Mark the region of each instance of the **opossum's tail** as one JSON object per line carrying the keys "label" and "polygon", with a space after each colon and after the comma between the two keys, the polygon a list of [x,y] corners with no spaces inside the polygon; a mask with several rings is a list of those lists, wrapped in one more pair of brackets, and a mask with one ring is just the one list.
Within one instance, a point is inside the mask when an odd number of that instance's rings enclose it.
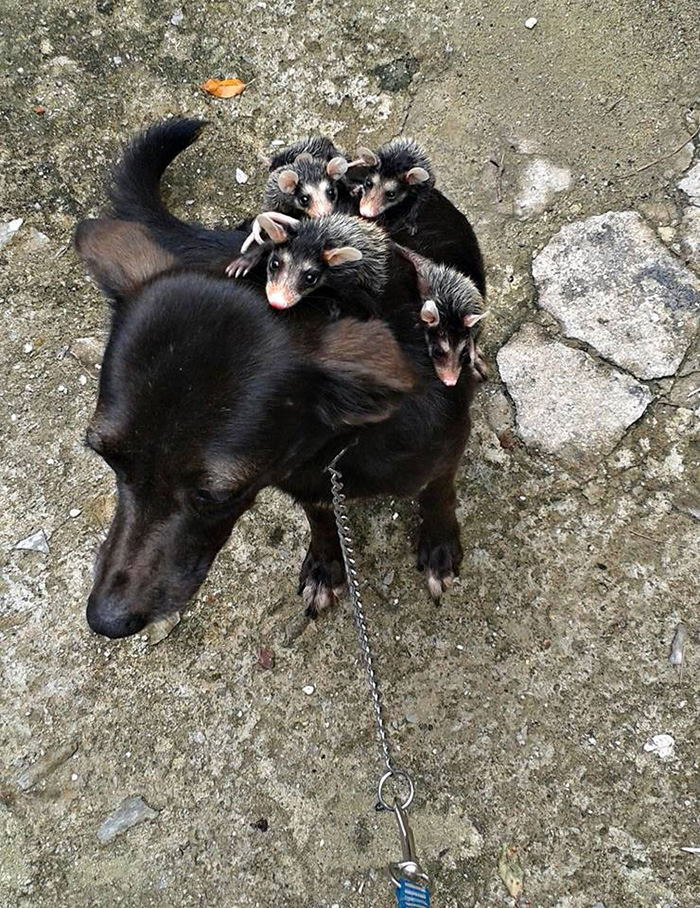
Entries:
{"label": "opossum's tail", "polygon": [[164,205],[161,193],[161,180],[166,169],[179,154],[195,142],[206,125],[204,121],[196,119],[174,118],[153,126],[137,136],[126,148],[120,161],[113,170],[108,192],[110,202],[109,215],[118,220],[139,222],[147,228],[153,237],[183,265],[220,271],[228,261],[239,253],[241,244],[249,232],[246,224],[235,230],[212,230],[193,223],[184,222],[171,213]]}

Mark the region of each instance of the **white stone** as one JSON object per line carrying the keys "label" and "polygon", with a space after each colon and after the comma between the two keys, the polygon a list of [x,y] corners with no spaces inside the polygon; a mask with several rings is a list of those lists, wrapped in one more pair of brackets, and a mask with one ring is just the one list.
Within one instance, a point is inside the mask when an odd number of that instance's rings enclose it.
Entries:
{"label": "white stone", "polygon": [[663,759],[674,755],[675,739],[669,734],[658,734],[651,737],[644,745],[644,750],[650,753],[654,753]]}
{"label": "white stone", "polygon": [[644,379],[673,375],[683,359],[696,329],[700,307],[700,281],[669,252],[636,212],[610,212],[564,226],[533,261],[533,274],[538,290],[538,304],[559,320],[565,334],[590,344],[605,358]]}
{"label": "white stone", "polygon": [[537,24],[539,20],[535,17],[529,17],[525,22],[525,27],[529,29],[533,29]]}
{"label": "white stone", "polygon": [[650,391],[631,377],[597,361],[585,351],[573,349],[552,338],[538,326],[527,324],[498,352],[497,359],[501,375],[515,404],[518,433],[525,443],[544,453],[554,455],[576,467],[598,462],[599,458],[611,452],[626,431],[643,413],[651,399]]}
{"label": "white stone", "polygon": [[47,539],[43,528],[39,530],[16,543],[15,548],[16,550],[32,551],[47,555],[50,554],[50,551]]}
{"label": "white stone", "polygon": [[304,694],[308,696],[314,695],[315,691],[315,687],[312,685],[307,685],[302,688]]}
{"label": "white stone", "polygon": [[700,207],[691,207],[685,213],[682,220],[680,229],[681,233],[681,249],[690,264],[700,268]]}
{"label": "white stone", "polygon": [[679,182],[678,187],[689,196],[691,203],[700,207],[700,160],[686,173],[683,179]]}
{"label": "white stone", "polygon": [[520,178],[519,194],[514,203],[514,214],[521,219],[526,219],[541,213],[552,206],[557,194],[567,190],[571,187],[573,180],[571,172],[568,168],[556,165],[542,157],[536,157],[528,162]]}
{"label": "white stone", "polygon": [[69,516],[72,518],[77,518],[82,513],[80,508],[72,508],[69,512]]}
{"label": "white stone", "polygon": [[166,639],[174,629],[181,622],[180,612],[175,612],[169,615],[152,622],[145,628],[146,632],[145,636],[149,646],[154,646]]}
{"label": "white stone", "polygon": [[170,18],[170,22],[173,26],[177,27],[183,22],[184,16],[182,10],[177,10]]}
{"label": "white stone", "polygon": [[100,825],[97,836],[101,844],[107,844],[125,831],[146,820],[155,819],[159,813],[147,805],[141,797],[130,797],[125,799],[117,810]]}
{"label": "white stone", "polygon": [[246,184],[249,178],[247,174],[242,170],[240,168],[236,168],[235,175],[236,181],[240,184]]}
{"label": "white stone", "polygon": [[0,225],[0,249],[1,249],[10,242],[23,224],[23,218],[20,217],[12,220],[4,224]]}

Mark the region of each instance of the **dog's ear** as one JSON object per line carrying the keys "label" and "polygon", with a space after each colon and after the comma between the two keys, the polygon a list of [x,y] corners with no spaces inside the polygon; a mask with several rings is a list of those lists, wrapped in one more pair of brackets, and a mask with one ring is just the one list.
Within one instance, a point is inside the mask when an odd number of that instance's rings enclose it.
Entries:
{"label": "dog's ear", "polygon": [[76,250],[88,271],[106,295],[115,301],[126,299],[144,283],[156,275],[177,265],[176,259],[153,240],[148,230],[138,223],[106,218],[84,220],[78,226],[74,241]]}
{"label": "dog's ear", "polygon": [[383,421],[391,415],[405,395],[417,387],[417,376],[387,324],[379,320],[361,321],[345,317],[325,329],[319,346],[312,357],[322,373],[322,379],[318,384],[317,410],[324,422],[335,429]]}

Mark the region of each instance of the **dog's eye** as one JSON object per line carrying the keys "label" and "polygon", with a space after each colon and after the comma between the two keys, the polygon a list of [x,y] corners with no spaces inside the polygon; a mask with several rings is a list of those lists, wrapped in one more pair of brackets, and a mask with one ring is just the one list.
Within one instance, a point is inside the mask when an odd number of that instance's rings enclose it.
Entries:
{"label": "dog's eye", "polygon": [[315,272],[311,271],[306,271],[304,274],[304,281],[307,286],[314,286],[318,280],[318,276]]}
{"label": "dog's eye", "polygon": [[197,503],[201,505],[212,505],[212,506],[229,504],[237,495],[237,490],[217,490],[197,489],[194,494],[194,498]]}
{"label": "dog's eye", "polygon": [[310,199],[309,195],[307,194],[302,194],[299,198],[299,203],[302,207],[306,207],[309,205]]}

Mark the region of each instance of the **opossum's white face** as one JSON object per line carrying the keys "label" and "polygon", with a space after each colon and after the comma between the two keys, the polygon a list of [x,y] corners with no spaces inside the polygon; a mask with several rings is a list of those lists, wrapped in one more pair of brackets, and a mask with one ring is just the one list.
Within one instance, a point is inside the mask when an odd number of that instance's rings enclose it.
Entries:
{"label": "opossum's white face", "polygon": [[279,248],[272,251],[268,260],[266,292],[269,304],[276,309],[288,309],[297,304],[301,299],[326,282],[331,270],[344,264],[361,260],[362,256],[360,251],[352,247],[342,247],[319,250],[317,256],[295,250],[293,241],[291,246]]}
{"label": "opossum's white face", "polygon": [[407,194],[407,187],[395,178],[385,179],[378,173],[374,173],[367,176],[362,186],[362,195],[360,203],[360,212],[361,216],[372,219],[377,217],[389,208],[397,204],[404,199]]}
{"label": "opossum's white face", "polygon": [[303,184],[296,198],[297,205],[310,217],[314,218],[330,214],[334,211],[337,195],[337,189],[330,180],[326,179],[317,184]]}

